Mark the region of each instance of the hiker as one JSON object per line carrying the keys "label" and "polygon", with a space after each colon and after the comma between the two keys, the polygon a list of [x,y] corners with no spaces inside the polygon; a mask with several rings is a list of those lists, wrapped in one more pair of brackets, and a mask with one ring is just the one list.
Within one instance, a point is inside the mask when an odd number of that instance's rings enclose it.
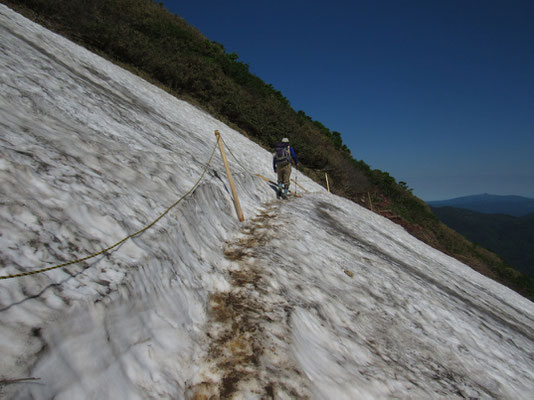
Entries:
{"label": "hiker", "polygon": [[296,154],[293,148],[289,144],[289,138],[283,138],[281,142],[277,143],[275,147],[275,152],[273,155],[273,168],[275,173],[277,173],[278,177],[277,181],[278,185],[277,197],[287,198],[289,188],[291,171],[291,164],[293,163],[296,167],[298,163]]}

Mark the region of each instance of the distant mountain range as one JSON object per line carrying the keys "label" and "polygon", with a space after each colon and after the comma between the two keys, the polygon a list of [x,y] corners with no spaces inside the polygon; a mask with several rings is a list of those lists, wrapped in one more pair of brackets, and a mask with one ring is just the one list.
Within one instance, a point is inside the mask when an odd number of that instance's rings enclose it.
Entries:
{"label": "distant mountain range", "polygon": [[504,214],[514,216],[525,216],[534,212],[534,199],[518,196],[503,196],[487,194],[476,195],[461,197],[448,200],[434,201],[429,201],[426,203],[432,207],[452,207],[465,209],[487,214]]}
{"label": "distant mountain range", "polygon": [[443,223],[464,236],[469,240],[482,246],[498,254],[509,264],[529,276],[534,277],[534,200],[518,196],[498,196],[485,194],[485,195],[470,196],[444,201],[428,202],[433,212]]}

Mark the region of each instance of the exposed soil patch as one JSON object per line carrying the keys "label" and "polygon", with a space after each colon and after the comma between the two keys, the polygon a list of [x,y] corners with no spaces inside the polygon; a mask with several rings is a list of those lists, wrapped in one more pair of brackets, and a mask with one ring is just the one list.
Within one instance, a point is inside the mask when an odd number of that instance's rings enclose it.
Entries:
{"label": "exposed soil patch", "polygon": [[[253,396],[266,399],[287,398],[308,399],[309,395],[306,382],[290,357],[289,342],[280,343],[280,332],[288,333],[284,337],[288,342],[291,336],[287,322],[287,314],[292,308],[269,284],[268,277],[264,273],[268,268],[256,251],[265,248],[276,233],[277,202],[270,204],[246,225],[242,229],[240,237],[227,244],[224,250],[225,257],[235,263],[229,271],[229,280],[232,286],[230,291],[214,293],[210,299],[210,326],[208,336],[211,340],[206,361],[211,367],[214,376],[221,378],[217,381],[211,377],[200,384],[190,388],[191,398],[197,400],[233,399],[235,395],[249,394]],[[276,339],[272,334],[276,330]]]}

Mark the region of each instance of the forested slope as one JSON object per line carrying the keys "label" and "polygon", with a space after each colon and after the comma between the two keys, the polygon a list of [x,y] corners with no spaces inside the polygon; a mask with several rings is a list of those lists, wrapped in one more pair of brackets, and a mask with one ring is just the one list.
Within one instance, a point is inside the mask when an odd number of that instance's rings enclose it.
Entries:
{"label": "forested slope", "polygon": [[530,277],[534,276],[534,213],[522,217],[500,214],[487,214],[454,207],[432,207],[433,212],[448,226],[460,233],[473,242],[481,245],[499,254],[508,262]]}

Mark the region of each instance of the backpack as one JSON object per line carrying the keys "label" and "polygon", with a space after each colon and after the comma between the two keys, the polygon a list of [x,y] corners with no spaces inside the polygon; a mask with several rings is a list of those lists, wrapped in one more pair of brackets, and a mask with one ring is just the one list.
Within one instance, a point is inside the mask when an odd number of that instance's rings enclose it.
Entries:
{"label": "backpack", "polygon": [[291,160],[290,147],[288,143],[278,143],[275,148],[275,152],[274,159],[276,165],[282,167],[291,163]]}

